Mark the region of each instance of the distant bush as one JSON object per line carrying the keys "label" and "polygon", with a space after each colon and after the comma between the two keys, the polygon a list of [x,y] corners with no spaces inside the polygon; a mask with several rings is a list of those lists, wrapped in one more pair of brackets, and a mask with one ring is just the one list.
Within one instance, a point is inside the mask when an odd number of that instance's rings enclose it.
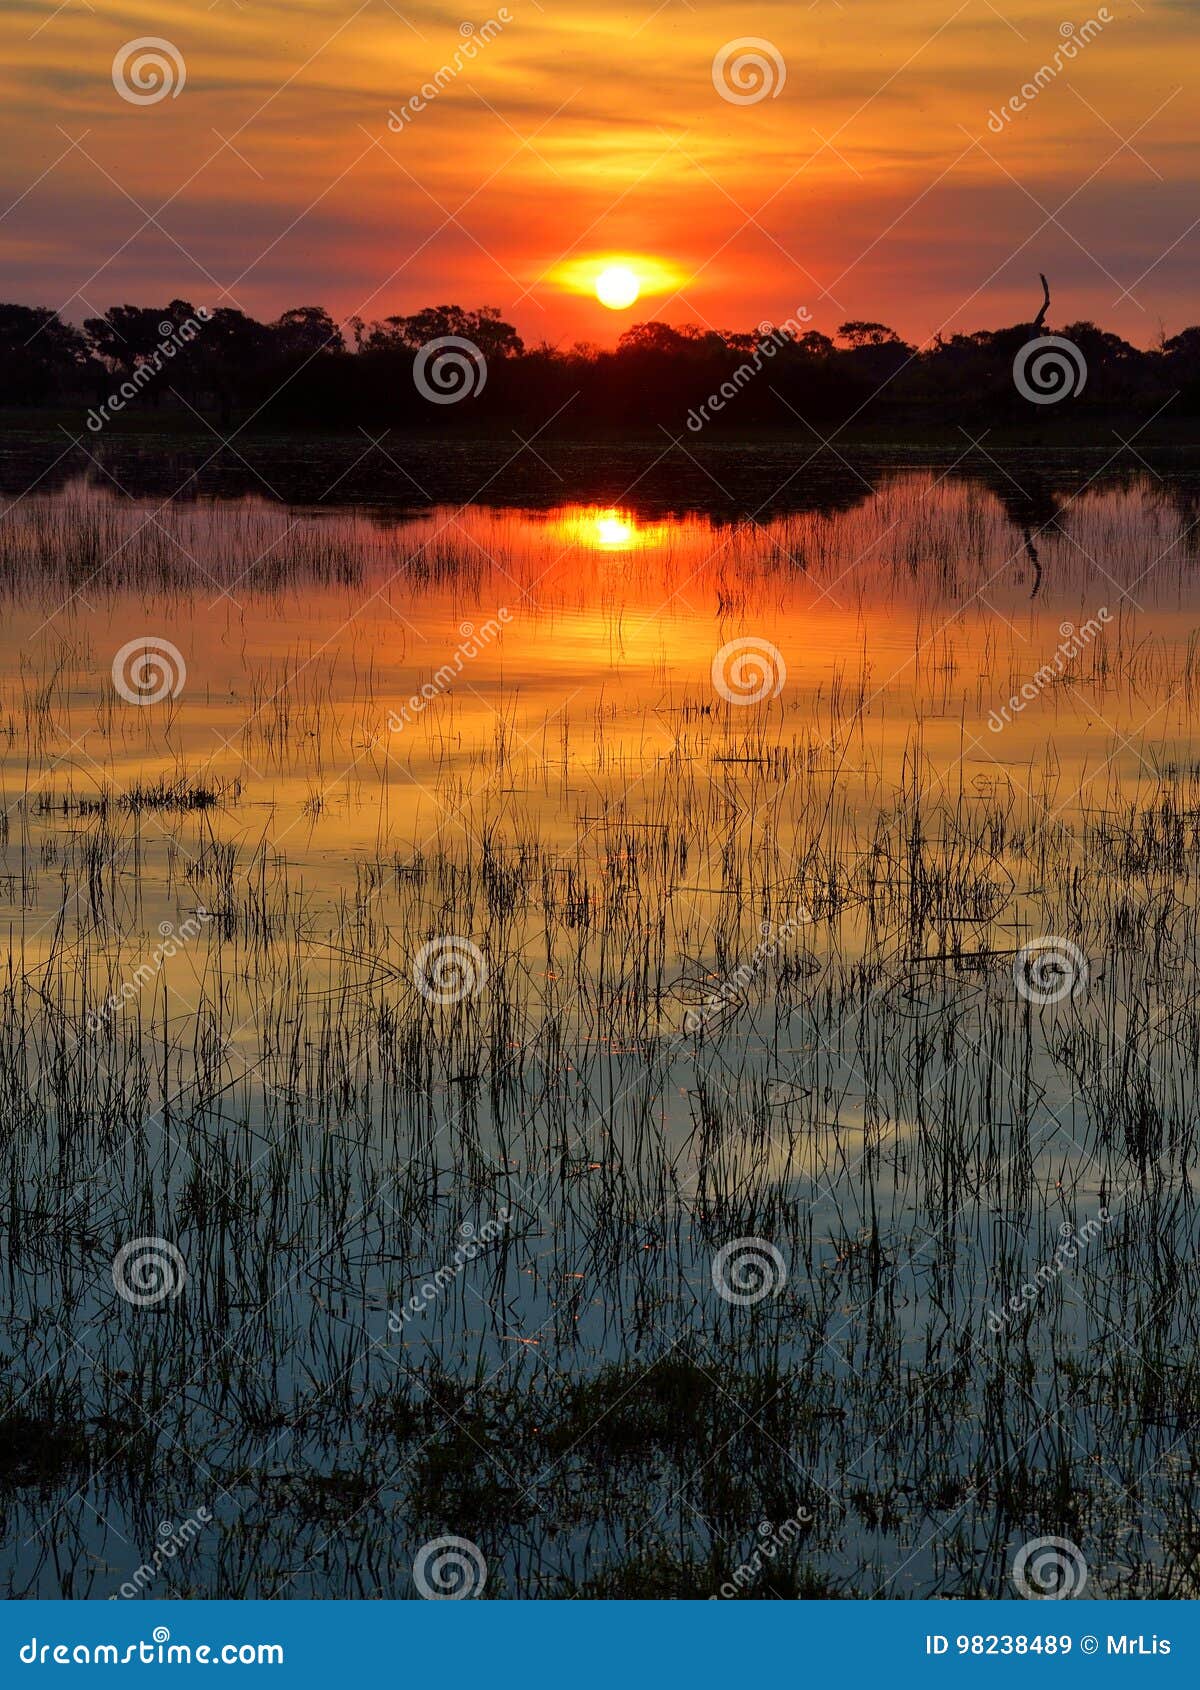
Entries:
{"label": "distant bush", "polygon": [[[847,321],[835,336],[763,324],[751,332],[719,332],[652,321],[633,325],[610,352],[590,345],[528,347],[495,308],[443,305],[367,323],[356,317],[341,326],[321,306],[299,306],[264,324],[229,306],[205,313],[185,300],[159,307],[119,305],[75,328],[48,308],[0,304],[0,388],[7,406],[101,405],[117,389],[134,390],[129,409],[191,408],[224,421],[344,428],[367,425],[457,430],[554,420],[558,431],[659,427],[680,434],[692,414],[714,431],[810,425],[821,432],[851,421],[994,424],[1043,416],[1013,383],[1013,360],[1043,322],[950,336],[915,348],[882,322]],[[1145,351],[1085,320],[1053,332],[1072,342],[1086,365],[1086,383],[1060,406],[1073,414],[1150,413],[1170,402],[1173,415],[1200,412],[1200,326],[1191,327]],[[429,360],[443,354],[459,360],[453,374],[465,387],[461,403],[430,385]],[[203,326],[164,361],[162,344],[193,318]]]}

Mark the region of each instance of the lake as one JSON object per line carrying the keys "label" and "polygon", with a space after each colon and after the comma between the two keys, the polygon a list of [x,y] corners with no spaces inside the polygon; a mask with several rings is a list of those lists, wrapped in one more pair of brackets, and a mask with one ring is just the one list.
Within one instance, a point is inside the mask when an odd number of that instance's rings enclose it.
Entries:
{"label": "lake", "polygon": [[163,467],[61,465],[0,516],[3,993],[0,1004],[4,1291],[0,1315],[0,1559],[9,1596],[400,1597],[473,1591],[488,1596],[1007,1596],[1014,1554],[1031,1539],[1064,1538],[1085,1556],[1089,1596],[1192,1596],[1197,1407],[1200,760],[1200,479],[1190,467],[1089,455],[1049,470],[1022,456],[797,460],[789,496],[762,501],[719,456],[697,459],[673,508],[657,468],[625,495],[598,459],[456,504],[444,488],[462,466],[434,452],[388,469],[388,498],[365,497],[358,464],[262,475],[223,459],[224,482],[165,499]]}

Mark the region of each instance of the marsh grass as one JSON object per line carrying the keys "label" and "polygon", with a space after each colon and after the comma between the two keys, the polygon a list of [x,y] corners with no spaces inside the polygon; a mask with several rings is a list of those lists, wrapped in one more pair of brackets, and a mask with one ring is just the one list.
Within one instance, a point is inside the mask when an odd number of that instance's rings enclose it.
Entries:
{"label": "marsh grass", "polygon": [[[3,670],[7,966],[0,988],[0,1179],[5,1257],[0,1489],[10,1595],[111,1595],[169,1522],[209,1507],[215,1520],[171,1565],[174,1595],[409,1596],[414,1550],[447,1531],[479,1542],[494,1596],[710,1596],[752,1552],[765,1525],[812,1514],[747,1596],[1006,1595],[1013,1545],[1053,1533],[1082,1543],[1098,1594],[1195,1595],[1194,1427],[1200,1402],[1195,1204],[1200,756],[1190,725],[1196,645],[1178,512],[1149,487],[1097,495],[1042,544],[1046,599],[1029,608],[1022,542],[985,492],[896,477],[866,508],[717,533],[691,518],[624,556],[556,552],[575,525],[476,512],[470,532],[236,506],[165,510],[154,524],[87,491],[18,506],[0,531],[3,577],[48,615],[63,590],[97,595],[103,618],[74,601]],[[106,673],[118,630],[179,635],[215,580],[228,583],[267,545],[244,617],[222,603],[179,699],[145,709],[116,699]],[[1074,671],[998,743],[983,726],[991,706],[1036,669],[1059,624],[1115,586],[1135,592]],[[401,737],[386,733],[387,705],[504,593],[521,609],[517,630]],[[740,631],[769,635],[793,671],[782,697],[741,709],[713,693],[711,652]],[[1015,989],[1014,953],[1044,934],[1068,937],[1090,960],[1088,991],[1039,1008]],[[788,1266],[779,1295],[738,1308],[713,1288],[713,1252],[744,1235],[771,1239]],[[171,1239],[187,1263],[180,1295],[137,1308],[114,1293],[113,1255],[142,1236]],[[431,1003],[412,975],[418,948],[448,933],[471,940],[485,965],[480,990]],[[88,1021],[173,925],[201,906],[212,918],[111,1017]],[[987,1321],[1102,1206],[1112,1222],[996,1334]],[[709,1023],[686,1014],[785,923],[796,931]],[[387,1319],[502,1210],[509,1220],[410,1322]],[[813,649],[811,627],[834,592],[854,637]],[[372,594],[378,622],[332,615]],[[989,609],[967,602],[995,574]]]}

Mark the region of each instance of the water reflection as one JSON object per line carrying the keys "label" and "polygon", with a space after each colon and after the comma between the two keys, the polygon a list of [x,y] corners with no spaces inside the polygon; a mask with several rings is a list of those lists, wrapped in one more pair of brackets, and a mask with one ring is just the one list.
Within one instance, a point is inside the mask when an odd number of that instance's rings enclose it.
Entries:
{"label": "water reflection", "polygon": [[654,520],[640,515],[630,507],[576,505],[565,505],[550,512],[545,520],[545,531],[562,542],[565,549],[571,551],[578,549],[620,554],[660,548],[668,544],[679,525],[667,520]]}
{"label": "water reflection", "polygon": [[[158,505],[80,481],[20,499],[0,518],[0,898],[10,957],[0,1004],[0,1182],[6,1202],[11,1513],[23,1544],[53,1509],[55,1556],[0,1559],[14,1594],[110,1594],[99,1571],[213,1492],[216,1524],[188,1569],[195,1592],[326,1596],[396,1587],[431,1531],[477,1532],[500,1588],[588,1593],[650,1517],[700,1595],[714,1545],[811,1501],[804,1588],[879,1593],[900,1572],[923,1594],[1000,1588],[1010,1522],[1070,1495],[1100,1545],[1127,1541],[1132,1508],[1148,1566],[1190,1525],[1189,1483],[1169,1466],[1188,1392],[1166,1399],[1116,1335],[1146,1333],[1151,1362],[1196,1351],[1197,1032],[1198,603],[1188,490],[1151,477],[1029,481],[1019,494],[987,474],[928,469],[808,493],[786,512],[672,515],[618,496],[544,506],[288,507],[261,494]],[[145,1321],[113,1295],[113,1252],[134,1237],[166,1238],[186,1263],[187,1291]],[[721,1297],[714,1254],[745,1237],[770,1240],[787,1282],[751,1310]],[[1109,1203],[1120,1218],[1011,1325],[986,1318]],[[116,686],[113,660],[159,640],[177,649],[187,676],[153,704]],[[1081,961],[1082,993],[1021,972],[1022,949],[1044,935]],[[169,1404],[171,1440],[128,1445],[129,1379]],[[1095,1413],[1118,1485],[1097,1477]],[[939,1524],[954,1528],[935,1562],[921,1550]],[[1042,1442],[1048,1402],[1068,1436]]]}

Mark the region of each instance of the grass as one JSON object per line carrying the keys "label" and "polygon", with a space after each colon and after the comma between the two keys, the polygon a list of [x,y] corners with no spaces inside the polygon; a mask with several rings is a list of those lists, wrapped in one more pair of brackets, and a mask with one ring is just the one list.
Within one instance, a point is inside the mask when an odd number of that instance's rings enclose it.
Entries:
{"label": "grass", "polygon": [[[766,1598],[1007,1595],[1013,1550],[1031,1536],[1067,1535],[1083,1547],[1097,1594],[1196,1596],[1197,1146],[1200,757],[1192,726],[1196,672],[1183,494],[1148,479],[1081,498],[1040,543],[1043,587],[1031,606],[1022,543],[986,487],[898,475],[865,504],[738,530],[680,521],[665,544],[616,557],[565,543],[547,520],[474,512],[469,531],[231,504],[166,510],[160,532],[94,492],[23,501],[0,528],[17,611],[0,677],[7,965],[0,987],[0,1198],[4,1246],[0,1475],[7,1594],[109,1596],[151,1552],[161,1523],[214,1515],[153,1585],[154,1595],[411,1596],[415,1551],[443,1533],[472,1538],[489,1561],[488,1596],[713,1596],[784,1521],[806,1521],[738,1593]],[[504,595],[521,611],[511,630],[402,734],[387,734],[385,716]],[[116,696],[107,667],[123,640],[157,630],[187,650],[181,696],[145,709]],[[742,633],[770,637],[788,657],[781,697],[739,708],[713,692],[712,651]],[[999,736],[984,724],[1076,620],[1106,599],[1119,612],[1069,673]],[[1063,935],[1089,960],[1087,990],[1041,1006],[1016,990],[1014,953],[1042,935]],[[186,1264],[180,1293],[140,1307],[115,1293],[113,1258],[133,1238],[168,1239]],[[714,1254],[744,1236],[769,1241],[787,1268],[776,1294],[742,1307],[717,1294]],[[421,946],[448,934],[476,947],[478,990],[432,1002],[413,977]],[[1027,1300],[1019,1292],[1102,1207],[1112,1218]],[[236,607],[210,598],[246,570],[265,543],[273,560]],[[155,962],[155,948],[200,908],[212,919]],[[737,978],[719,1019],[688,1019],[718,984]],[[89,596],[30,634],[75,586]],[[754,965],[764,931],[792,935]]]}

